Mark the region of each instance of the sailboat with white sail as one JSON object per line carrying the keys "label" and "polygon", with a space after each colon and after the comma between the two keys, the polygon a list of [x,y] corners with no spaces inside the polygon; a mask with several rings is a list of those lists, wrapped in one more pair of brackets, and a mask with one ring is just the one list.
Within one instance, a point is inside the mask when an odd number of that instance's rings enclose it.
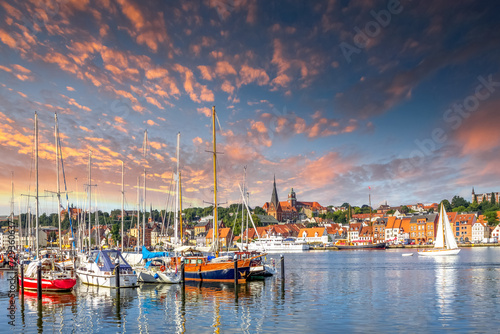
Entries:
{"label": "sailboat with white sail", "polygon": [[457,255],[460,251],[457,245],[446,211],[442,203],[440,212],[437,230],[437,234],[435,240],[434,248],[421,251],[418,252],[419,255],[424,256],[440,256]]}

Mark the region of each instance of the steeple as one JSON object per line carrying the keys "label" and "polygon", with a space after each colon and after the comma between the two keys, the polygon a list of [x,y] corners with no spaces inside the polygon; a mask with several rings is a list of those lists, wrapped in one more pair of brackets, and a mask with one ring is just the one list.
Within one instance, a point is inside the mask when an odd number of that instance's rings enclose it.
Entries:
{"label": "steeple", "polygon": [[273,207],[278,208],[279,202],[277,193],[276,186],[275,176],[274,175],[273,190],[271,199],[271,203],[275,206]]}
{"label": "steeple", "polygon": [[472,187],[472,193],[474,196],[475,192],[474,187]]}

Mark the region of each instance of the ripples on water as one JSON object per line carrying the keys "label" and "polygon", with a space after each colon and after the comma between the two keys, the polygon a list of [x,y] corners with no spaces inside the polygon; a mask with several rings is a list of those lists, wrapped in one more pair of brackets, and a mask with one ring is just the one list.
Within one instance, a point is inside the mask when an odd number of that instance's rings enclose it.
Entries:
{"label": "ripples on water", "polygon": [[500,311],[498,296],[500,291],[498,263],[500,248],[463,249],[458,256],[438,258],[402,257],[402,253],[409,250],[314,252],[285,255],[286,280],[284,285],[279,276],[240,285],[236,292],[233,284],[186,283],[184,293],[180,285],[143,285],[136,289],[122,289],[119,297],[115,290],[87,286],[78,284],[74,293],[44,296],[41,309],[36,300],[36,294],[25,294],[23,303],[16,294],[15,327],[8,324],[9,287],[7,279],[11,274],[0,271],[0,332],[12,331],[30,333],[45,331],[50,332],[113,332],[224,333],[274,333],[278,332],[315,333],[328,333],[344,331],[354,333],[418,332],[439,333],[443,331],[485,333],[497,332],[500,322],[496,316]]}

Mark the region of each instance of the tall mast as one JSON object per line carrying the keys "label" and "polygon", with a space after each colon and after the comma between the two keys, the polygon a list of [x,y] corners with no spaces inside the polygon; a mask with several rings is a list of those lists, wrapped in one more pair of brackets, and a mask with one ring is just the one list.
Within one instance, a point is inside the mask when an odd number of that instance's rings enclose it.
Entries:
{"label": "tall mast", "polygon": [[144,177],[143,196],[143,226],[142,241],[142,245],[146,246],[145,240],[146,228],[145,224],[146,220],[145,218],[146,214],[146,168],[144,168]]}
{"label": "tall mast", "polygon": [[94,200],[95,202],[95,217],[96,235],[96,245],[99,250],[100,248],[100,230],[98,214],[97,200],[97,196],[96,195]]}
{"label": "tall mast", "polygon": [[[13,177],[14,173],[12,170],[11,175],[11,208],[10,219],[12,225],[14,222],[14,188]],[[19,225],[18,240],[21,241],[21,230],[20,211],[19,213],[19,222],[18,220]],[[19,247],[21,243],[19,241]]]}
{"label": "tall mast", "polygon": [[148,144],[148,138],[147,131],[146,129],[144,133],[143,150],[143,157],[145,160],[146,166],[145,164],[144,171],[144,177],[143,198],[143,226],[142,241],[142,245],[144,246],[146,245],[145,241],[146,227],[145,221],[146,222],[145,218],[146,212],[146,170],[147,160],[146,160]]}
{"label": "tall mast", "polygon": [[[180,163],[179,158],[180,160],[180,137],[181,135],[179,131],[177,135],[176,157],[176,164],[177,168],[176,175],[176,183],[175,216],[174,238],[174,242],[177,244],[178,243],[179,215],[180,198],[179,191],[180,178],[179,173],[180,173],[179,169]],[[182,235],[181,233],[181,237],[182,239]]]}
{"label": "tall mast", "polygon": [[215,105],[212,108],[212,125],[213,129],[212,133],[213,139],[213,162],[214,184],[214,238],[216,253],[215,252],[217,258],[219,251],[218,246],[218,226],[217,203],[217,186],[216,151],[216,139],[215,116]]}
{"label": "tall mast", "polygon": [[89,216],[88,221],[89,219],[88,236],[88,250],[90,253],[91,245],[91,186],[92,182],[91,173],[91,159],[92,151],[89,151],[88,171],[89,171],[88,177],[89,197]]}
{"label": "tall mast", "polygon": [[139,252],[140,240],[140,177],[137,177],[137,238],[136,240],[137,252]]}
{"label": "tall mast", "polygon": [[39,258],[39,186],[38,163],[38,116],[36,112],[35,113],[35,159],[36,181],[36,188],[35,203],[36,207],[35,212],[36,216],[35,221],[36,219],[36,255],[37,261]]}
{"label": "tall mast", "polygon": [[182,246],[183,244],[183,229],[182,210],[182,195],[181,178],[181,174],[179,171],[179,215],[180,233],[180,242]]}
{"label": "tall mast", "polygon": [[77,198],[77,205],[76,203],[78,222],[77,220],[78,226],[78,233],[77,237],[78,239],[78,243],[77,247],[81,250],[82,249],[81,238],[81,227],[80,214],[81,214],[79,210],[79,203],[78,184],[78,178],[75,178],[75,190]]}
{"label": "tall mast", "polygon": [[122,191],[121,189],[122,194],[121,213],[121,246],[122,252],[124,249],[124,164],[122,160]]}
{"label": "tall mast", "polygon": [[[61,252],[62,248],[62,244],[61,225],[61,203],[60,190],[59,169],[59,151],[58,130],[58,124],[57,113],[55,113],[55,124],[54,133],[55,137],[56,153],[56,170],[57,188],[58,210],[57,208],[58,216],[58,221],[59,243],[59,249]],[[71,212],[67,212],[68,216]]]}

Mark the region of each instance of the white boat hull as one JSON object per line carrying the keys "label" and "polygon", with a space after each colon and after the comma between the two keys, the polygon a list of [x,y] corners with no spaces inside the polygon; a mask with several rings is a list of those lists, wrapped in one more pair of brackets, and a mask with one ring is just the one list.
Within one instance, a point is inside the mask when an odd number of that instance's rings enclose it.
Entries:
{"label": "white boat hull", "polygon": [[254,242],[248,244],[248,251],[255,251],[265,253],[272,253],[293,252],[300,252],[309,250],[309,245],[305,243],[285,242],[280,241],[276,240],[268,240],[262,239],[264,240],[258,240]]}
{"label": "white boat hull", "polygon": [[444,256],[457,255],[460,251],[460,249],[458,248],[456,249],[436,249],[426,250],[418,252],[419,256]]}
{"label": "white boat hull", "polygon": [[180,282],[181,278],[180,273],[174,274],[176,273],[156,271],[155,272],[147,270],[141,270],[137,272],[137,281],[144,283],[156,283],[176,284]]}
{"label": "white boat hull", "polygon": [[[112,275],[100,274],[90,274],[83,271],[77,270],[77,275],[81,282],[84,284],[103,287],[116,288],[116,276],[111,274]],[[137,287],[137,276],[134,274],[120,274],[120,288]]]}

